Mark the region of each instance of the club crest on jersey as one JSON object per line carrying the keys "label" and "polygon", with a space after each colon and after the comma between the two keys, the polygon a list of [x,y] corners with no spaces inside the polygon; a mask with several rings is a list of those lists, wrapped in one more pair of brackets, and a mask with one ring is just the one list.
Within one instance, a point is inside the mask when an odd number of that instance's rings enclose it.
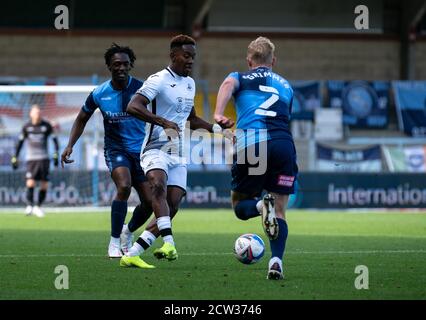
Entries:
{"label": "club crest on jersey", "polygon": [[178,113],[182,112],[183,106],[183,98],[181,97],[177,97],[176,112]]}
{"label": "club crest on jersey", "polygon": [[188,83],[187,90],[190,91],[192,90],[192,87],[190,83]]}

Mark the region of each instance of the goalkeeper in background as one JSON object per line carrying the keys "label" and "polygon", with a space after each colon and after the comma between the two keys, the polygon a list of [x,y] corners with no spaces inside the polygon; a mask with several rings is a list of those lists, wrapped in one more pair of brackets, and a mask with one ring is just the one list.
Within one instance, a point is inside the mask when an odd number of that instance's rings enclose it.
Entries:
{"label": "goalkeeper in background", "polygon": [[[40,207],[45,200],[48,186],[48,178],[50,161],[48,151],[48,137],[52,136],[55,146],[55,150],[53,157],[55,167],[58,167],[58,153],[59,147],[58,140],[54,132],[52,125],[47,121],[41,118],[41,111],[39,105],[33,105],[30,111],[30,121],[23,126],[21,134],[18,141],[15,154],[11,160],[14,171],[19,167],[18,157],[25,140],[27,140],[26,160],[27,168],[26,172],[27,202],[25,213],[29,216],[33,214],[38,217],[43,217],[44,213]],[[40,181],[40,187],[38,196],[38,200],[34,206],[34,189],[37,181]]]}

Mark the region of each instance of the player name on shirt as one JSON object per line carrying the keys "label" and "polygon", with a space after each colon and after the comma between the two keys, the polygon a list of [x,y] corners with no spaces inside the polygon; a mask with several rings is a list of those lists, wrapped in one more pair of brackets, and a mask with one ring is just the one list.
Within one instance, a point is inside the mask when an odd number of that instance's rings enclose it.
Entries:
{"label": "player name on shirt", "polygon": [[242,79],[249,80],[253,80],[257,78],[264,78],[269,77],[277,81],[282,84],[285,88],[290,88],[290,86],[285,79],[284,79],[280,76],[270,71],[266,71],[262,72],[253,72],[249,74],[246,74],[242,75]]}

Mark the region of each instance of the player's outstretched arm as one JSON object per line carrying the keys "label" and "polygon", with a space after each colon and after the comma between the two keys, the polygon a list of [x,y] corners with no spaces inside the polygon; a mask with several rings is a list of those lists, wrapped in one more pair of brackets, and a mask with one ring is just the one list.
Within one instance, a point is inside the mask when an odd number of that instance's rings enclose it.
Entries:
{"label": "player's outstretched arm", "polygon": [[132,98],[127,107],[126,112],[133,116],[146,122],[161,126],[165,129],[170,129],[174,130],[178,132],[180,131],[179,127],[176,123],[167,120],[151,112],[147,109],[147,105],[151,102],[144,96],[140,94],[135,94]]}
{"label": "player's outstretched arm", "polygon": [[234,125],[234,121],[224,116],[224,112],[227,104],[230,100],[235,89],[237,85],[237,80],[231,77],[227,77],[221,85],[217,96],[216,105],[214,116],[214,120],[223,128],[230,128]]}
{"label": "player's outstretched arm", "polygon": [[74,162],[74,160],[70,159],[69,158],[73,151],[73,147],[80,137],[83,132],[86,125],[91,116],[91,113],[88,113],[82,110],[81,109],[75,120],[72,127],[68,143],[61,156],[61,165],[63,169],[64,167],[64,163],[68,164]]}
{"label": "player's outstretched arm", "polygon": [[[212,124],[197,116],[196,113],[195,108],[193,107],[190,114],[188,118],[188,120],[190,123],[190,129],[193,130],[200,129],[204,129],[210,132],[224,135],[227,138],[231,140],[233,139],[233,133],[231,130],[227,129],[223,129],[220,125],[216,124]],[[232,124],[233,126],[233,121]]]}
{"label": "player's outstretched arm", "polygon": [[190,123],[190,129],[193,130],[200,129],[204,129],[210,132],[214,132],[215,130],[214,125],[204,120],[196,115],[196,112],[194,107],[192,107],[192,109],[189,116],[188,115],[188,120]]}

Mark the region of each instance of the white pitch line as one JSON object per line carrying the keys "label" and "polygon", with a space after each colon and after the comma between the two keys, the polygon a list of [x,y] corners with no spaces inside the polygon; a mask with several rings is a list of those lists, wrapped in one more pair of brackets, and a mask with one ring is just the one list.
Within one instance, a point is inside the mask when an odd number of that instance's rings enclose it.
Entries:
{"label": "white pitch line", "polygon": [[[320,255],[337,254],[403,254],[422,253],[426,253],[426,250],[359,250],[355,251],[289,251],[284,254],[316,254]],[[0,258],[39,258],[62,257],[102,257],[107,258],[107,255],[93,254],[31,254],[27,255],[11,254],[7,254],[3,255],[0,255]],[[233,255],[233,252],[207,252],[203,253],[183,253],[179,255],[186,256],[212,256],[229,255]]]}

